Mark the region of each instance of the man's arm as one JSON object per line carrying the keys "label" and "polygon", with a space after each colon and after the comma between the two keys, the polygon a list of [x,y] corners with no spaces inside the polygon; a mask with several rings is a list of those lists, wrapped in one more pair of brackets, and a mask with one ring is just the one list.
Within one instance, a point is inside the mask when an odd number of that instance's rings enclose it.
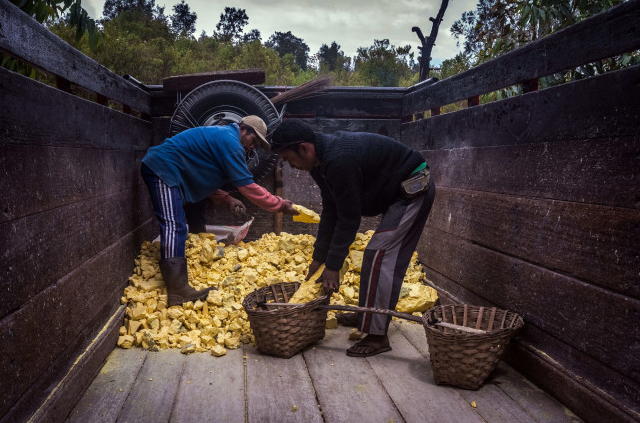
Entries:
{"label": "man's arm", "polygon": [[345,159],[344,163],[338,163],[327,170],[326,179],[333,197],[337,218],[334,227],[333,234],[325,262],[327,268],[336,271],[340,270],[348,253],[361,222],[361,206],[362,174],[361,169]]}
{"label": "man's arm", "polygon": [[213,203],[217,205],[225,205],[231,213],[236,215],[240,215],[247,211],[243,203],[239,200],[233,197],[227,192],[221,189],[219,189],[209,196]]}
{"label": "man's arm", "polygon": [[299,213],[293,208],[292,202],[271,194],[263,187],[255,183],[254,183],[237,188],[241,194],[250,200],[251,202],[265,210],[272,212],[282,212],[289,215],[294,215]]}

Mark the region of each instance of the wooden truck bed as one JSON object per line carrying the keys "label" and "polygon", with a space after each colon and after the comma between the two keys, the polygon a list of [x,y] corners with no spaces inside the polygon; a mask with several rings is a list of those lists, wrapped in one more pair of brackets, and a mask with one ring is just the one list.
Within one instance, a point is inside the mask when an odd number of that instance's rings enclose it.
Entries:
{"label": "wooden truck bed", "polygon": [[284,359],[261,354],[254,346],[248,345],[217,358],[207,353],[181,354],[178,349],[150,352],[137,348],[125,350],[117,348],[110,355],[105,365],[68,417],[66,422],[203,422],[210,421],[233,422],[390,422],[580,422],[572,412],[530,382],[506,364],[501,363],[484,386],[476,392],[435,384],[431,372],[427,342],[422,325],[405,322],[393,322],[390,329],[391,352],[367,358],[346,357],[345,351],[354,341],[348,341],[349,328],[341,327],[327,332],[323,340],[289,359]]}

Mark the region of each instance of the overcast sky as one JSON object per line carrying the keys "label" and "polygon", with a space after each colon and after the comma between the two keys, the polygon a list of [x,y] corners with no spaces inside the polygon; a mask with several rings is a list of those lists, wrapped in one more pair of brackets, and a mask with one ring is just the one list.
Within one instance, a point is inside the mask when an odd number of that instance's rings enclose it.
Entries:
{"label": "overcast sky", "polygon": [[[316,54],[322,44],[330,45],[332,41],[336,41],[347,56],[355,56],[358,47],[370,47],[375,39],[389,39],[391,44],[398,46],[411,45],[416,59],[418,55],[419,38],[410,30],[414,26],[420,27],[425,36],[429,34],[432,26],[429,17],[435,17],[440,7],[440,0],[246,0],[242,1],[232,0],[219,1],[213,0],[185,0],[192,12],[197,13],[196,30],[195,36],[199,36],[203,30],[210,36],[213,32],[225,7],[245,8],[249,21],[244,32],[254,29],[259,29],[264,43],[275,31],[285,32],[290,31],[305,42],[310,47],[310,54]],[[433,60],[432,65],[436,65],[445,59],[452,58],[459,50],[456,46],[456,40],[450,35],[450,28],[453,22],[459,19],[463,11],[474,10],[478,0],[450,0],[436,40],[436,45],[432,53]],[[82,0],[82,4],[93,18],[101,18],[104,0]],[[156,0],[156,5],[165,6],[165,15],[170,16],[173,12],[173,6],[181,0]]]}

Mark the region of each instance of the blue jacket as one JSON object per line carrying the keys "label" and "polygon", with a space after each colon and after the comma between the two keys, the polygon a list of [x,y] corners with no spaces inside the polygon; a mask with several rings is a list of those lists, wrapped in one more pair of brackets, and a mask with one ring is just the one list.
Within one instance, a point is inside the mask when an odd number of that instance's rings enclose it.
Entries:
{"label": "blue jacket", "polygon": [[246,164],[245,157],[245,151],[240,142],[240,131],[238,125],[232,124],[227,126],[198,127],[186,130],[164,141],[161,145],[150,148],[142,160],[164,183],[170,187],[178,186],[182,191],[185,202],[193,203],[202,200],[220,188],[225,184],[229,183],[236,187],[242,187],[253,183],[253,176]]}

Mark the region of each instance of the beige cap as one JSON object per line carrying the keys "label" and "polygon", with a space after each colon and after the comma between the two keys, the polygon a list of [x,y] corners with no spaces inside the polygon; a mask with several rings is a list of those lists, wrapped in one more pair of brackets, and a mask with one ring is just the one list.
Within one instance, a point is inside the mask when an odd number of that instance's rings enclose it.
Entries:
{"label": "beige cap", "polygon": [[242,124],[250,127],[254,130],[258,137],[261,142],[261,147],[267,150],[269,150],[271,146],[270,145],[266,138],[267,131],[267,127],[264,121],[259,117],[254,115],[250,115],[241,119],[240,124]]}

